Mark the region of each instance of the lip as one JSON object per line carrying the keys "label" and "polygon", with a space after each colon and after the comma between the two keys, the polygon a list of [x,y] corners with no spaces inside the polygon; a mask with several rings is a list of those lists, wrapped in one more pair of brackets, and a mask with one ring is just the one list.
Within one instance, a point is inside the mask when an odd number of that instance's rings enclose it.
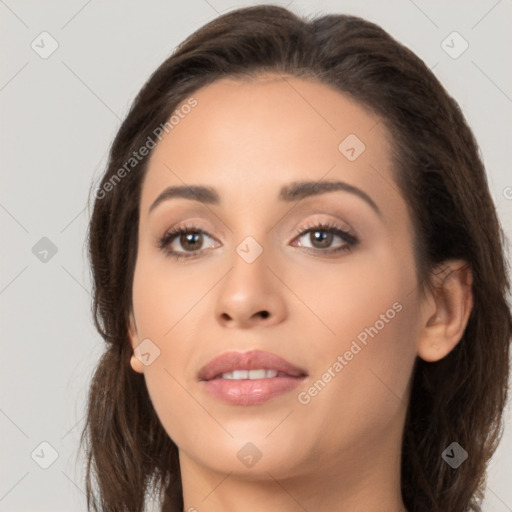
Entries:
{"label": "lip", "polygon": [[256,350],[244,352],[231,351],[221,354],[202,367],[198,374],[199,379],[208,381],[224,373],[233,371],[238,369],[243,370],[250,370],[263,368],[275,370],[286,374],[291,377],[298,377],[306,375],[306,371],[296,366],[275,354],[266,351]]}
{"label": "lip", "polygon": [[[269,352],[258,350],[243,352],[232,351],[224,353],[216,357],[200,369],[198,373],[198,379],[207,392],[217,399],[233,405],[253,405],[260,404],[283,393],[290,391],[299,385],[308,375],[305,370],[276,355]],[[274,370],[280,373],[275,378],[257,379],[243,379],[239,380],[222,378],[221,374],[238,370],[252,370],[261,368]]]}

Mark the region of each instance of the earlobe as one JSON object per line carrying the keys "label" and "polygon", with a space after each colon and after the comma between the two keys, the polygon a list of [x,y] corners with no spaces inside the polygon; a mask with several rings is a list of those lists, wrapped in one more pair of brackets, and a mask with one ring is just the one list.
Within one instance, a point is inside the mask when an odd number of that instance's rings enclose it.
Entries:
{"label": "earlobe", "polygon": [[[128,329],[129,337],[129,341],[133,352],[134,352],[139,343],[139,339],[134,317],[133,312],[130,313]],[[133,353],[130,360],[130,364],[133,370],[138,373],[143,373],[144,366],[140,360]]]}
{"label": "earlobe", "polygon": [[460,341],[464,333],[473,305],[472,282],[472,274],[469,264],[462,260],[451,260],[445,262],[432,273],[431,284],[431,290],[428,294],[429,296],[425,301],[429,303],[430,307],[423,307],[425,313],[421,319],[422,324],[418,341],[418,356],[429,363],[440,360],[453,350]]}
{"label": "earlobe", "polygon": [[143,365],[139,359],[134,355],[132,355],[130,360],[130,364],[133,370],[137,373],[144,373],[143,370]]}

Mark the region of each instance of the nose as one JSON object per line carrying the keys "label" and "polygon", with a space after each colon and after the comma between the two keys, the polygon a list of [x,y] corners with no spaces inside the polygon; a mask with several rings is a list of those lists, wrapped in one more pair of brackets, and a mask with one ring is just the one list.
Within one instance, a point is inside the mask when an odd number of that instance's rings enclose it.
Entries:
{"label": "nose", "polygon": [[284,294],[286,289],[276,275],[280,273],[268,267],[264,251],[253,263],[248,263],[236,254],[233,266],[220,285],[218,293],[215,312],[217,320],[223,327],[240,329],[258,326],[269,326],[276,325],[283,321],[287,313]]}
{"label": "nose", "polygon": [[[235,312],[231,312],[231,315],[225,312],[221,314],[221,316],[224,322],[231,324],[237,322],[241,325],[241,313]],[[250,316],[249,321],[246,322],[248,325],[258,323],[259,319],[264,319],[269,318],[270,314],[268,310],[262,310],[257,312]]]}

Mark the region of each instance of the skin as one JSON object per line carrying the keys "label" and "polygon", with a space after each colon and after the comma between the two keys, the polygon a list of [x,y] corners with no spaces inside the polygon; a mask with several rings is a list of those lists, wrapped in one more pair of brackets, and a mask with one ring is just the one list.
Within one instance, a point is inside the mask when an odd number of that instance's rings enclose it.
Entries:
{"label": "skin", "polygon": [[[157,145],[152,154],[141,195],[138,252],[133,285],[133,311],[130,323],[130,342],[134,349],[148,337],[161,354],[146,366],[134,355],[131,360],[132,370],[144,374],[150,396],[163,427],[179,448],[185,508],[207,512],[251,511],[405,511],[400,492],[400,451],[413,365],[417,356],[433,362],[447,355],[461,339],[472,305],[471,276],[460,261],[448,261],[436,275],[433,289],[420,293],[414,258],[412,221],[395,181],[389,155],[391,138],[379,118],[342,94],[319,82],[270,74],[251,81],[222,79],[194,93],[198,104]],[[198,370],[214,357],[228,350],[248,351],[253,348],[271,351],[309,372],[306,381],[296,389],[256,406],[234,406],[219,401],[204,391],[197,379]],[[309,390],[348,349],[360,333],[374,324],[397,302],[402,308],[306,405],[298,401],[298,394]],[[280,187],[299,180],[321,181],[340,180],[362,189],[378,205],[380,216],[359,196],[346,191],[333,191],[288,203],[277,200]],[[180,197],[164,201],[148,215],[150,204],[169,185],[204,185],[216,188],[222,203],[213,206]],[[176,251],[195,253],[189,260],[168,258],[158,246],[158,239],[175,225],[196,223],[205,234],[195,247],[178,236],[171,244]],[[347,243],[336,235],[323,247],[311,232],[296,237],[296,233],[321,221],[330,221],[354,234],[360,242],[347,251],[326,256],[325,251]],[[337,147],[350,134],[355,134],[367,148],[352,162]],[[247,263],[235,250],[250,235],[264,251],[253,263]],[[249,441],[262,453],[261,459],[248,469],[236,454]]]}

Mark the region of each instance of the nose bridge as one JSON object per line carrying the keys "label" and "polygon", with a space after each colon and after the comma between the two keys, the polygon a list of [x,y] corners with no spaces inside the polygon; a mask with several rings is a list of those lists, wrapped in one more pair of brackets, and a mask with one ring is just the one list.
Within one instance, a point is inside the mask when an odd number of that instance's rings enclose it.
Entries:
{"label": "nose bridge", "polygon": [[271,257],[266,239],[262,241],[263,235],[259,232],[255,234],[253,230],[254,235],[245,235],[241,240],[234,248],[234,254],[232,255],[231,264],[232,269],[228,276],[228,278],[232,285],[240,288],[240,292],[258,293],[259,288],[267,288],[267,282],[270,273],[267,266]]}
{"label": "nose bridge", "polygon": [[243,235],[238,237],[240,241],[235,245],[231,260],[230,269],[219,289],[216,304],[216,316],[221,321],[230,321],[240,326],[262,319],[267,323],[279,321],[285,310],[282,293],[281,286],[269,268],[273,266],[273,259],[266,234],[263,220],[257,222],[259,228],[254,230],[248,229],[244,231],[241,228],[243,221],[239,219],[237,229],[234,233],[234,240],[239,232]]}
{"label": "nose bridge", "polygon": [[254,200],[257,192],[252,195],[253,200],[242,203],[239,196],[237,213],[231,226],[231,234],[234,252],[231,264],[234,267],[230,273],[239,277],[249,282],[253,281],[254,288],[265,287],[270,294],[275,286],[280,286],[278,277],[284,270],[281,264],[280,250],[284,241],[278,238],[284,236],[283,230],[279,228],[279,224],[286,221],[286,216],[279,212],[270,211],[271,207],[261,208],[264,203]]}
{"label": "nose bridge", "polygon": [[[236,203],[233,207],[233,211],[236,212],[231,228],[234,249],[236,257],[233,262],[239,263],[243,269],[242,262],[249,266],[267,259],[265,256],[269,248],[269,239],[272,234],[268,226],[269,220],[266,216],[260,203],[256,199],[256,190],[253,193],[242,196],[238,195]],[[261,270],[258,265],[255,265]]]}

